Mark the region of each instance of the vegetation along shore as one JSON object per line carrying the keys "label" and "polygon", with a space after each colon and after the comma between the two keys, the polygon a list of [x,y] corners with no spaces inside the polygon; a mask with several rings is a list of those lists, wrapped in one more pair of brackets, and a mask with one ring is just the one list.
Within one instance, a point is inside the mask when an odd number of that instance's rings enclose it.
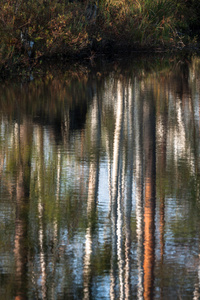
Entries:
{"label": "vegetation along shore", "polygon": [[104,54],[111,55],[114,53],[125,53],[134,51],[175,50],[187,47],[191,49],[198,49],[200,28],[200,0],[125,0],[90,0],[85,1],[69,0],[1,0],[0,5],[0,71],[3,72],[18,66],[37,63],[45,58],[54,58],[56,57],[73,59],[74,58],[91,58],[98,54]]}

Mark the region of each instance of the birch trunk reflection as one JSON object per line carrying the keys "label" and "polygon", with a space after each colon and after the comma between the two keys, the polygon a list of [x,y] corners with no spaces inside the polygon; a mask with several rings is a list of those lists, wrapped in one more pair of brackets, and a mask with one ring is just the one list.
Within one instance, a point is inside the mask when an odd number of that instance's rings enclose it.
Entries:
{"label": "birch trunk reflection", "polygon": [[85,243],[84,265],[83,270],[84,291],[84,295],[83,299],[90,299],[92,281],[91,260],[93,249],[93,237],[92,235],[96,220],[96,209],[98,193],[99,175],[99,152],[101,137],[101,113],[99,101],[98,97],[95,94],[93,101],[91,112],[91,151],[92,153],[90,158],[89,175],[88,189],[87,210],[88,226],[86,230]]}
{"label": "birch trunk reflection", "polygon": [[28,289],[28,240],[27,242],[28,234],[28,220],[29,198],[30,189],[31,161],[32,130],[32,125],[28,121],[24,119],[22,125],[16,124],[15,139],[15,143],[17,151],[17,162],[18,167],[16,183],[16,211],[15,234],[15,247],[14,249],[16,266],[15,273],[16,291],[15,295],[15,299],[20,300],[27,299],[28,295],[27,293]]}
{"label": "birch trunk reflection", "polygon": [[[115,289],[116,285],[116,265],[115,267],[116,254],[118,253],[118,257],[120,257],[121,237],[121,231],[118,232],[118,252],[117,250],[117,216],[120,218],[121,214],[121,199],[122,195],[120,194],[121,190],[121,184],[120,180],[122,177],[122,167],[121,162],[123,132],[124,118],[124,110],[125,98],[124,89],[121,82],[118,80],[117,87],[117,98],[116,100],[117,110],[115,128],[114,136],[113,157],[112,183],[111,211],[112,233],[112,245],[111,262],[110,281],[111,279],[110,288],[110,299],[116,299],[116,293]],[[117,205],[119,208],[119,213],[117,214]],[[123,291],[121,289],[120,294],[123,295]],[[119,261],[121,264],[122,262],[120,259]],[[119,223],[118,229],[120,225]],[[120,208],[119,206],[120,203]]]}
{"label": "birch trunk reflection", "polygon": [[123,153],[122,154],[122,158],[120,162],[119,171],[120,169],[119,176],[119,185],[118,189],[117,206],[117,217],[116,215],[117,221],[117,258],[118,262],[119,278],[119,300],[124,299],[124,263],[123,238],[123,229],[124,225],[123,218],[123,203],[125,199],[124,198],[124,189],[125,169],[125,159]]}
{"label": "birch trunk reflection", "polygon": [[134,143],[133,120],[134,107],[133,104],[134,100],[133,97],[132,88],[128,87],[127,104],[127,117],[126,115],[127,121],[127,136],[128,140],[127,144],[128,148],[127,153],[127,189],[125,201],[124,217],[125,229],[125,273],[124,275],[125,279],[124,284],[125,294],[124,299],[130,299],[131,297],[131,256],[130,258],[131,250],[131,221],[132,203],[132,199],[133,177],[133,160],[134,152],[133,154]]}
{"label": "birch trunk reflection", "polygon": [[[135,141],[136,145],[135,164],[136,189],[136,222],[137,226],[136,230],[137,236],[137,258],[138,276],[137,297],[139,300],[143,299],[143,294],[144,290],[143,286],[144,280],[144,272],[143,268],[144,254],[144,201],[143,197],[144,197],[143,189],[144,183],[143,185],[144,180],[143,173],[143,104],[136,89],[136,87],[134,92],[135,104],[135,112],[134,116],[135,122]],[[135,87],[137,86],[137,82],[135,82]]]}

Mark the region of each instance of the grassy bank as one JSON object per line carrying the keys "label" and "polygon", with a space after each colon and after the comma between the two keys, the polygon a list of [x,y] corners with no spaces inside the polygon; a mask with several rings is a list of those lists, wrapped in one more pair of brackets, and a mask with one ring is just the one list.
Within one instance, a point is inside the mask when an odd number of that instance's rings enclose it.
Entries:
{"label": "grassy bank", "polygon": [[75,1],[71,2],[64,0],[1,0],[0,9],[0,70],[10,69],[15,65],[26,65],[31,62],[35,62],[42,58],[59,56],[70,57],[90,57],[97,53],[107,53],[111,54],[117,51],[128,51],[146,49],[177,49],[198,41],[195,35],[200,27],[200,5],[199,0],[124,0],[123,1],[105,0],[89,1],[85,2]]}

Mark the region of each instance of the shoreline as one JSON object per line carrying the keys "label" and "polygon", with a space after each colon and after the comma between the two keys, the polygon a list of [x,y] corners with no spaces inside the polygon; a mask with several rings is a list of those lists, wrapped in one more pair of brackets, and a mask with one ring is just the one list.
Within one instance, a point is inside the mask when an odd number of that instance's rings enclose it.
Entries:
{"label": "shoreline", "polygon": [[49,77],[54,78],[62,76],[68,76],[72,78],[80,78],[83,76],[87,76],[91,72],[99,76],[102,72],[106,74],[115,71],[117,67],[121,75],[125,74],[127,69],[132,65],[133,74],[134,73],[141,69],[148,73],[154,72],[158,72],[164,68],[165,69],[172,70],[181,63],[181,65],[190,63],[194,57],[199,57],[199,51],[189,48],[189,49],[185,47],[184,49],[156,49],[150,51],[145,49],[139,51],[133,50],[128,53],[127,51],[122,53],[118,50],[109,54],[100,52],[93,53],[91,57],[91,53],[85,51],[74,55],[66,56],[59,56],[43,57],[37,60],[32,60],[27,64],[19,64],[10,69],[0,73],[0,82],[15,80],[16,82],[29,82],[38,78],[42,78]]}
{"label": "shoreline", "polygon": [[[134,57],[141,58],[145,55],[145,58],[149,58],[161,55],[162,57],[174,55],[183,57],[193,55],[199,55],[200,51],[199,47],[195,47],[186,46],[183,48],[153,48],[150,49],[144,48],[137,49],[133,47],[124,48],[124,45],[120,44],[111,49],[111,43],[112,42],[108,41],[106,48],[100,47],[95,50],[94,52],[93,48],[88,48],[76,53],[70,53],[66,55],[57,54],[50,56],[46,56],[44,55],[38,58],[31,59],[11,65],[7,68],[2,67],[0,74],[0,79],[5,79],[8,77],[23,76],[23,74],[34,71],[46,64],[53,65],[58,64],[58,65],[62,64],[75,65],[73,64],[85,65],[90,66],[96,63],[97,60],[102,60],[110,62],[113,61],[132,59]],[[110,50],[107,46],[109,44]]]}

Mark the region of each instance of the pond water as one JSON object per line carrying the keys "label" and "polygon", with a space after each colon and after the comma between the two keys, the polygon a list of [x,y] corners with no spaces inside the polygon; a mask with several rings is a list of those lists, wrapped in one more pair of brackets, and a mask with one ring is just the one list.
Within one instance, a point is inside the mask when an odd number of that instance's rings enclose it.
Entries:
{"label": "pond water", "polygon": [[200,61],[199,57],[181,58],[168,58],[156,57],[96,64],[91,67],[79,66],[62,70],[54,66],[41,75],[33,76],[27,79],[0,82],[0,295],[1,299],[161,299],[200,299],[200,293]]}

